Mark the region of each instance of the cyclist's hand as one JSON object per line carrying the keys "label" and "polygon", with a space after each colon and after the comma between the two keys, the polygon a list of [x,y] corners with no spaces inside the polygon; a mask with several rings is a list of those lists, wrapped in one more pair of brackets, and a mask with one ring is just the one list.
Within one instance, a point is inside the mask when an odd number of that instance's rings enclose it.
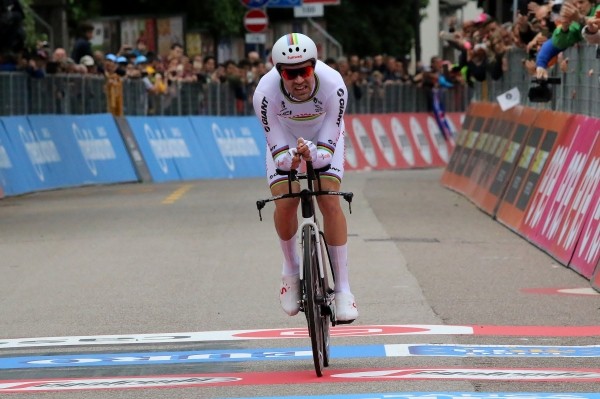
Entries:
{"label": "cyclist's hand", "polygon": [[291,170],[296,170],[299,168],[301,161],[301,155],[298,153],[296,148],[293,148],[289,150],[289,153],[292,155]]}
{"label": "cyclist's hand", "polygon": [[301,136],[298,140],[296,149],[298,154],[300,154],[305,161],[316,159],[317,151],[315,144],[308,140],[304,140]]}

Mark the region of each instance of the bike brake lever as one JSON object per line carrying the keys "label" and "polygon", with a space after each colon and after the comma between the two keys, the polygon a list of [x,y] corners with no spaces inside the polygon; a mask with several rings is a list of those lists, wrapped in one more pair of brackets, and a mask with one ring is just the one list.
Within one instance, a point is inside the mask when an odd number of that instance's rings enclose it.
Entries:
{"label": "bike brake lever", "polygon": [[256,203],[257,208],[259,213],[259,220],[262,221],[262,216],[261,211],[264,207],[266,203],[266,201],[264,200],[258,200]]}
{"label": "bike brake lever", "polygon": [[351,193],[345,193],[343,196],[343,197],[348,203],[350,215],[352,213],[351,204],[353,197],[353,193],[349,192]]}

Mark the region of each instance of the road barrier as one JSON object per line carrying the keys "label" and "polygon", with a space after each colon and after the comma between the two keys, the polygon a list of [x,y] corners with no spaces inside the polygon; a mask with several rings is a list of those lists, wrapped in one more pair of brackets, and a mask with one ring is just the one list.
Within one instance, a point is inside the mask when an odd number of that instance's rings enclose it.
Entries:
{"label": "road barrier", "polygon": [[[526,107],[516,107],[504,112],[495,103],[478,102],[471,105],[466,114],[450,113],[447,118],[454,131],[460,132],[455,141],[445,141],[432,115],[417,113],[346,115],[346,167],[348,171],[445,167],[441,184],[462,194],[485,212],[553,257],[559,262],[588,278],[595,289],[600,290],[600,141],[600,119]],[[255,117],[197,116],[124,117],[116,119],[108,114],[88,115],[45,115],[0,117],[0,198],[43,190],[90,185],[130,182],[160,182],[202,179],[221,179],[263,177],[266,145],[262,126]]]}
{"label": "road barrier", "polygon": [[[199,179],[219,179],[261,177],[265,174],[266,143],[262,126],[255,117],[199,116],[168,116],[146,117],[132,116],[116,119],[108,114],[88,115],[45,115],[0,117],[0,196],[13,196],[43,190],[98,184],[129,182],[160,182]],[[397,169],[435,167],[445,167],[453,147],[445,143],[432,115],[415,114],[347,115],[347,170]],[[460,126],[462,114],[454,113],[448,116],[451,126]]]}
{"label": "road barrier", "polygon": [[468,110],[452,156],[441,179],[443,185],[464,195],[485,212],[553,257],[560,263],[574,270],[591,281],[593,287],[600,291],[600,195],[598,189],[600,181],[600,120],[595,118],[520,106],[503,112],[497,104],[480,102],[472,104]]}

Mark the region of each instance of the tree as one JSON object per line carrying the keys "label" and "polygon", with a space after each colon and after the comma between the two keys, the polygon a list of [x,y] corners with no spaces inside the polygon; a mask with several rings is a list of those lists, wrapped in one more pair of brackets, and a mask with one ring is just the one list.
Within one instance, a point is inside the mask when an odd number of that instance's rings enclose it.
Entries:
{"label": "tree", "polygon": [[[409,54],[417,37],[420,20],[415,22],[414,15],[420,15],[420,10],[414,10],[415,2],[411,1],[396,2],[392,7],[388,0],[371,0],[367,1],[355,0],[343,0],[339,6],[327,6],[325,16],[328,32],[334,36],[342,45],[346,54],[354,53],[360,56],[372,55],[378,53],[399,56]],[[429,0],[417,0],[421,9],[427,6]]]}

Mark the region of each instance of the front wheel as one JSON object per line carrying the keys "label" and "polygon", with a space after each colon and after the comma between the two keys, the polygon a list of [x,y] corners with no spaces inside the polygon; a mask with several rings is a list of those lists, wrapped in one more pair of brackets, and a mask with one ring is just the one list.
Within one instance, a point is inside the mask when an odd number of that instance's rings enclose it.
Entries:
{"label": "front wheel", "polygon": [[318,260],[317,252],[319,249],[316,244],[315,232],[312,226],[307,225],[303,227],[302,237],[303,245],[303,259],[304,281],[303,281],[305,296],[305,310],[313,355],[313,359],[316,373],[319,378],[323,375],[323,369],[325,365],[325,353],[324,346],[325,344],[323,324],[323,317],[321,314],[321,305],[324,301],[324,293],[319,273]]}

